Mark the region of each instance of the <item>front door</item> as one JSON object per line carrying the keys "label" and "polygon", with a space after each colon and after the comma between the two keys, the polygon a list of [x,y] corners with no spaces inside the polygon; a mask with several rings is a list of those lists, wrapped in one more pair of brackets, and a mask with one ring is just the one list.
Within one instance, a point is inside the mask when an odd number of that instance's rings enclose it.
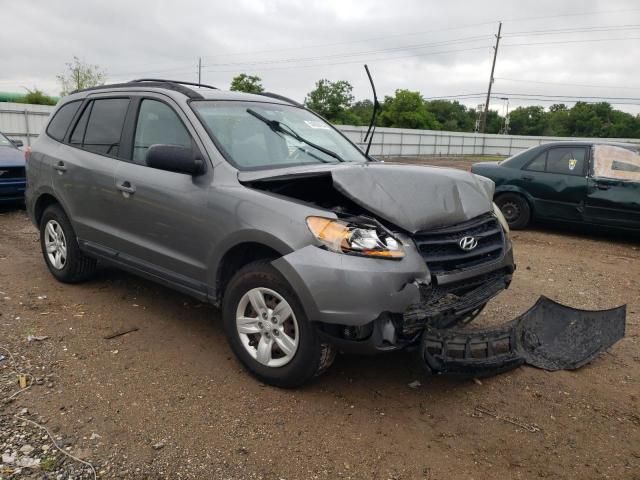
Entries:
{"label": "front door", "polygon": [[192,136],[177,112],[171,105],[158,99],[145,98],[140,101],[133,136],[132,162],[120,162],[115,173],[115,187],[119,198],[116,210],[120,216],[118,226],[120,234],[119,250],[122,259],[147,272],[168,279],[189,289],[204,293],[206,289],[207,256],[209,249],[208,223],[205,214],[212,169],[208,168],[206,173],[196,176],[146,167],[146,154],[150,146],[157,144],[169,144],[197,148]]}
{"label": "front door", "polygon": [[593,150],[593,164],[586,203],[585,220],[591,223],[616,227],[640,229],[640,153],[636,148],[608,145],[596,145]]}

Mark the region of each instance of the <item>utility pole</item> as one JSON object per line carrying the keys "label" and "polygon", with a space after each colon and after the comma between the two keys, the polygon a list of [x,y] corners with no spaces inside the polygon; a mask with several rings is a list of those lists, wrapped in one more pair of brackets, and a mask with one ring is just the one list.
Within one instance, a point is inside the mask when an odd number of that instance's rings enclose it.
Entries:
{"label": "utility pole", "polygon": [[202,69],[201,58],[200,56],[198,59],[198,84],[201,84],[201,73]]}
{"label": "utility pole", "polygon": [[499,44],[501,37],[501,30],[502,22],[499,23],[498,33],[496,37],[496,43],[494,47],[494,54],[487,96],[483,115],[480,132],[485,133],[487,118],[488,113],[489,109],[490,100],[492,85],[494,81],[494,75],[495,67]]}

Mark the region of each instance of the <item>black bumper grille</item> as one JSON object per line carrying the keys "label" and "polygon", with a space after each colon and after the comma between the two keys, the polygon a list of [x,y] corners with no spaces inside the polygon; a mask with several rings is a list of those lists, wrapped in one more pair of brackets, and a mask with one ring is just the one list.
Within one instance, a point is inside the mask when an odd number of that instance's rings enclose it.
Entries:
{"label": "black bumper grille", "polygon": [[25,178],[25,167],[0,167],[0,181],[7,179],[16,179]]}
{"label": "black bumper grille", "polygon": [[[490,213],[467,222],[450,227],[426,232],[418,232],[413,238],[431,273],[436,275],[475,267],[498,260],[503,256],[505,247],[505,240],[502,228],[496,217]],[[471,250],[466,251],[461,248],[460,241],[465,237],[473,237],[477,242],[477,246]]]}

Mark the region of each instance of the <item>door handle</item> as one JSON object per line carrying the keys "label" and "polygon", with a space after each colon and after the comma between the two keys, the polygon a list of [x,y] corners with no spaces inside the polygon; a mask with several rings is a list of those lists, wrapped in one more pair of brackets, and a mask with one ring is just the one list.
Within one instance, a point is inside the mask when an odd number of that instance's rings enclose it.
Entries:
{"label": "door handle", "polygon": [[58,161],[53,167],[54,169],[58,171],[59,174],[62,174],[67,171],[67,167],[65,165],[63,161]]}
{"label": "door handle", "polygon": [[533,181],[534,179],[534,177],[529,175],[523,175],[521,178],[526,181]]}
{"label": "door handle", "polygon": [[612,187],[608,184],[602,183],[596,183],[596,188],[600,189],[601,190],[607,190],[611,188]]}
{"label": "door handle", "polygon": [[130,195],[135,193],[136,189],[134,185],[133,185],[128,181],[123,181],[116,184],[116,188],[122,192],[125,197],[127,197]]}

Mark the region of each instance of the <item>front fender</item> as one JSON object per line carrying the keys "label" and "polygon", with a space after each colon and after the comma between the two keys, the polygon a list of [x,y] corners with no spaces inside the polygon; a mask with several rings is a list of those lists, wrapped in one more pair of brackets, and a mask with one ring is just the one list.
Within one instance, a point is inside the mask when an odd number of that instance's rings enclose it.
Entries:
{"label": "front fender", "polygon": [[209,285],[216,285],[219,266],[221,261],[228,252],[234,247],[244,243],[259,243],[274,250],[283,256],[293,252],[293,248],[282,240],[274,235],[265,231],[254,229],[244,229],[235,231],[218,242],[212,251],[208,260],[209,270]]}

